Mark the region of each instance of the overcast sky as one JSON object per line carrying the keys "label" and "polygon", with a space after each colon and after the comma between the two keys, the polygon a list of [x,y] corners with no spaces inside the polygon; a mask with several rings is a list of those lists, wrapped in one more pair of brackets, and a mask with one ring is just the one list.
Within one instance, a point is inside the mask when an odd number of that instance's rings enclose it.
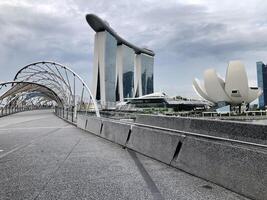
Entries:
{"label": "overcast sky", "polygon": [[35,61],[50,60],[64,64],[70,67],[82,77],[91,85],[93,57],[93,47],[94,31],[90,28],[85,19],[86,13],[93,13],[106,20],[117,33],[130,42],[142,47],[147,47],[155,51],[154,79],[155,91],[164,91],[170,95],[181,95],[187,97],[197,97],[192,87],[192,80],[195,76],[202,80],[204,70],[208,68],[215,68],[220,75],[224,78],[229,60],[242,60],[246,67],[251,86],[256,86],[256,61],[262,61],[267,62],[267,1],[253,0],[234,1],[230,0],[219,1],[211,0],[204,1],[200,0],[176,1],[172,0],[142,0],[138,1],[126,0],[56,0],[0,0],[0,81],[7,81],[12,79],[20,68]]}

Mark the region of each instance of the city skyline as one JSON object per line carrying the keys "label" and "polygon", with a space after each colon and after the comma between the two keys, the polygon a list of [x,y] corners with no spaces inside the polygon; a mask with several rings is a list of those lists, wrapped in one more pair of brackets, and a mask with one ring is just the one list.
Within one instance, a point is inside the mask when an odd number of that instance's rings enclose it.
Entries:
{"label": "city skyline", "polygon": [[[89,30],[85,18],[85,13],[94,13],[107,20],[110,24],[123,38],[139,46],[144,45],[155,51],[154,74],[155,91],[165,91],[169,96],[178,95],[187,97],[198,98],[192,87],[192,81],[194,77],[199,77],[206,68],[215,68],[219,74],[223,74],[229,61],[239,59],[247,66],[249,84],[257,87],[256,66],[256,61],[267,61],[266,39],[267,27],[265,21],[267,16],[265,12],[267,4],[261,1],[245,1],[234,6],[228,1],[217,5],[211,1],[168,1],[168,4],[160,1],[142,1],[135,3],[128,1],[104,2],[100,1],[60,1],[56,2],[50,1],[5,1],[0,2],[0,28],[2,35],[0,39],[0,81],[7,81],[13,79],[13,73],[20,68],[30,63],[42,60],[50,60],[64,64],[70,67],[84,78],[88,85],[91,86],[92,80],[94,32]],[[135,10],[131,9],[134,5]]]}

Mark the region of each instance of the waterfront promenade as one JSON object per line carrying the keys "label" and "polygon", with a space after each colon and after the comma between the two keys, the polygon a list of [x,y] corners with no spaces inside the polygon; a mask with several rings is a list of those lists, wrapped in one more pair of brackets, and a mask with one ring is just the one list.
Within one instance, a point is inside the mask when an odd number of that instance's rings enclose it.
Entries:
{"label": "waterfront promenade", "polygon": [[51,110],[36,110],[23,112],[0,118],[0,199],[94,199],[168,199],[191,200],[219,200],[223,199],[232,200],[245,200],[246,198],[219,186],[144,156],[89,133],[70,124],[55,116]]}

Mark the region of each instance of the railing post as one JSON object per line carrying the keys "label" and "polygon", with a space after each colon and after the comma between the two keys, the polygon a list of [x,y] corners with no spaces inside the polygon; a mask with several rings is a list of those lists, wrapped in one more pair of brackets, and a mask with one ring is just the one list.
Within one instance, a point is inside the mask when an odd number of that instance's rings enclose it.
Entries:
{"label": "railing post", "polygon": [[72,122],[75,122],[73,121],[74,119],[74,107],[72,105]]}

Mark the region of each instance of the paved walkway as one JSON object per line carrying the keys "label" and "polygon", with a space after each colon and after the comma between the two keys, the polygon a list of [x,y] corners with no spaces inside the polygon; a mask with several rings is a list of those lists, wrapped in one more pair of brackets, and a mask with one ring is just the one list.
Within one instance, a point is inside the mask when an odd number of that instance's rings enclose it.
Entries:
{"label": "paved walkway", "polygon": [[124,199],[157,199],[200,200],[245,200],[246,198],[223,188],[183,172],[151,159],[122,148],[115,144],[86,132],[75,127],[58,118],[50,111],[31,111],[20,113],[5,117],[0,118],[0,199],[41,199],[45,200],[54,199],[98,199],[102,200],[109,199],[113,200]]}

